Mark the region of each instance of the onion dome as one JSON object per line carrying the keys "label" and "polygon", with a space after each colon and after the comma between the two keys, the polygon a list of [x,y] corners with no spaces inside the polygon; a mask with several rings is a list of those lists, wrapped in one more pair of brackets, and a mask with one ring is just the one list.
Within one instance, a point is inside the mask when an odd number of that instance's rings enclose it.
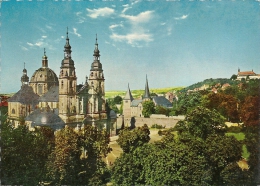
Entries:
{"label": "onion dome", "polygon": [[97,59],[100,57],[100,53],[99,55],[100,52],[98,48],[97,38],[97,34],[96,36],[96,39],[95,48],[93,56]]}
{"label": "onion dome", "polygon": [[71,51],[72,53],[71,48],[69,41],[68,32],[68,26],[67,28],[67,32],[66,35],[67,33],[66,42],[64,48],[64,58],[70,58],[71,56]]}
{"label": "onion dome", "polygon": [[101,70],[102,72],[102,64],[101,64],[99,59],[100,55],[100,52],[98,48],[97,37],[96,35],[96,40],[94,52],[93,57],[94,55],[94,60],[91,66],[91,70],[94,71],[92,70],[96,71],[94,70]]}

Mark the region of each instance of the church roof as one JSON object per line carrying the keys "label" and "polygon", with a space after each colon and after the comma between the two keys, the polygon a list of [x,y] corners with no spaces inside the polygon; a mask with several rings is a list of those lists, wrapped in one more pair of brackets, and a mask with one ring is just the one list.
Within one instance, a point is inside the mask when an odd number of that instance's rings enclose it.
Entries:
{"label": "church roof", "polygon": [[133,97],[131,93],[129,85],[128,84],[128,89],[125,95],[124,100],[131,100],[132,102],[133,98]]}
{"label": "church roof", "polygon": [[136,107],[140,104],[138,103],[142,103],[142,100],[133,100],[131,103],[131,107]]}
{"label": "church roof", "polygon": [[10,98],[9,97],[8,102],[18,102],[24,104],[38,104],[39,95],[38,97],[38,95],[34,93],[33,88],[28,85],[23,85],[19,91]]}
{"label": "church roof", "polygon": [[146,77],[146,82],[145,89],[145,93],[143,97],[143,100],[145,98],[149,98],[150,100],[150,93],[149,89],[147,75]]}
{"label": "church roof", "polygon": [[163,96],[156,96],[158,97],[153,97],[153,100],[155,104],[156,105],[164,107],[172,107],[172,103],[167,99]]}
{"label": "church roof", "polygon": [[27,121],[32,121],[31,125],[32,127],[41,126],[46,126],[50,127],[55,130],[59,129],[64,128],[65,124],[63,120],[57,115],[52,111],[49,111],[45,109],[43,110],[37,109],[31,113],[31,114],[24,119]]}
{"label": "church roof", "polygon": [[241,72],[238,72],[238,76],[245,76],[250,75],[248,76],[252,75],[256,75],[256,73],[252,71],[245,71]]}
{"label": "church roof", "polygon": [[59,100],[59,86],[52,86],[49,90],[48,92],[47,92],[39,98],[39,102],[58,102]]}
{"label": "church roof", "polygon": [[51,69],[47,67],[42,67],[40,68],[34,72],[34,73],[31,78],[30,83],[40,82],[44,83],[42,82],[55,82],[57,86],[58,84],[58,79],[56,73]]}

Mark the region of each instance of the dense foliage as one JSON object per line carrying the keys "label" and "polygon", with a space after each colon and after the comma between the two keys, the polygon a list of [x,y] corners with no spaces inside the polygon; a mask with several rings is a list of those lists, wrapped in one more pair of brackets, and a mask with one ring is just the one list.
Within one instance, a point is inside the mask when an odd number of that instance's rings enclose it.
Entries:
{"label": "dense foliage", "polygon": [[5,122],[1,124],[1,178],[2,184],[7,185],[7,184],[16,185],[38,185],[40,181],[44,180],[46,172],[45,165],[49,155],[53,149],[54,145],[54,139],[53,130],[43,127],[34,131],[29,131],[27,127],[21,124],[18,128],[13,128],[9,123]]}
{"label": "dense foliage", "polygon": [[155,113],[155,105],[153,101],[146,101],[142,103],[143,108],[142,113],[143,116],[147,118],[151,116],[150,115]]}
{"label": "dense foliage", "polygon": [[54,133],[51,129],[44,127],[36,128],[35,131],[29,131],[27,127],[21,124],[18,128],[14,128],[8,123],[6,122],[1,125],[1,145],[2,151],[1,158],[2,162],[1,173],[1,178],[2,184],[17,185],[39,185],[39,183],[47,183],[53,185],[66,185],[70,184],[75,185],[101,185],[106,183],[109,181],[110,175],[109,171],[103,159],[111,150],[109,146],[109,137],[106,131],[100,131],[96,128],[91,126],[85,126],[82,130],[76,131],[69,127],[67,127]]}

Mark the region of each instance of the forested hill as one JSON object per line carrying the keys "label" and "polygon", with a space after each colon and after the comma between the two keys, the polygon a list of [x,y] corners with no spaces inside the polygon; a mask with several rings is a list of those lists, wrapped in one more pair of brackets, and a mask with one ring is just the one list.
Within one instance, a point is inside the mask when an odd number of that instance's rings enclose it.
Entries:
{"label": "forested hill", "polygon": [[227,83],[231,85],[235,84],[236,82],[236,81],[226,78],[219,78],[215,79],[211,78],[209,79],[205,79],[205,80],[191,85],[182,89],[181,92],[185,92],[189,90],[193,90],[197,88],[201,88],[202,86],[206,85],[210,88],[215,85],[219,83],[219,84],[223,85],[223,84]]}

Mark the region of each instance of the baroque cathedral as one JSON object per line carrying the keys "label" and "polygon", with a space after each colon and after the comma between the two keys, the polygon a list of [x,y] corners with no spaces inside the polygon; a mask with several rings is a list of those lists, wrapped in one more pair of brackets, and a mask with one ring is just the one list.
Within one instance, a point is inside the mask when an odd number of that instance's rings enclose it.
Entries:
{"label": "baroque cathedral", "polygon": [[8,100],[8,118],[14,126],[18,126],[20,124],[27,124],[31,128],[38,126],[49,126],[56,130],[64,127],[64,125],[69,125],[75,127],[84,124],[90,124],[101,128],[106,125],[107,117],[105,102],[105,88],[104,90],[105,80],[101,62],[100,61],[100,52],[98,48],[97,36],[93,56],[93,60],[90,71],[89,78],[86,76],[85,84],[77,84],[77,78],[75,64],[72,58],[72,52],[67,30],[66,42],[64,48],[64,57],[61,62],[59,76],[51,69],[48,66],[48,58],[44,48],[44,54],[42,58],[42,66],[34,72],[30,80],[27,75],[27,71],[24,67],[21,79],[21,89]]}

